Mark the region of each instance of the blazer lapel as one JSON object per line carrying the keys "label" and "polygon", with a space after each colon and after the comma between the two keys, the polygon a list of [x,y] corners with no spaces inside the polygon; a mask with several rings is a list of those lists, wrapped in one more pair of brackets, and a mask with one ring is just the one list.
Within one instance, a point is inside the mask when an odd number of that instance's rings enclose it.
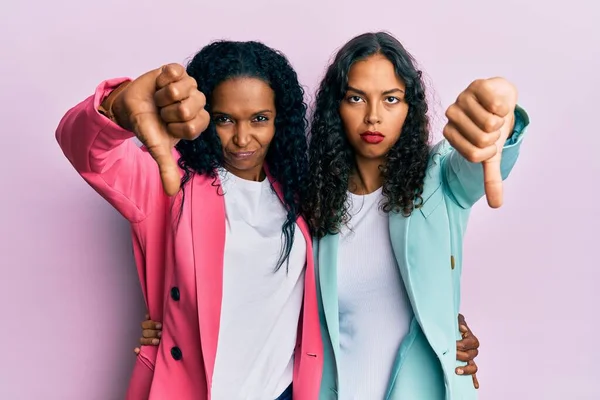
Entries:
{"label": "blazer lapel", "polygon": [[213,185],[213,178],[198,175],[194,175],[192,182],[191,199],[192,203],[191,212],[191,219],[197,295],[197,300],[199,319],[199,327],[201,338],[201,346],[205,368],[208,387],[211,388],[218,342],[223,286],[223,269],[225,238],[225,211],[224,200],[219,188]]}
{"label": "blazer lapel", "polygon": [[317,270],[323,309],[327,326],[327,331],[333,347],[333,351],[337,366],[339,358],[339,307],[337,285],[337,270],[339,235],[327,235],[320,239],[318,246],[318,263]]}
{"label": "blazer lapel", "polygon": [[396,213],[389,213],[389,223],[390,239],[393,251],[406,291],[414,312],[416,315],[418,311],[415,307],[415,295],[411,279],[411,272],[408,266],[408,261],[407,257],[408,251],[408,229],[410,221],[410,217],[404,217],[403,215]]}
{"label": "blazer lapel", "polygon": [[410,300],[415,317],[436,353],[440,356],[449,351],[448,344],[445,338],[444,332],[452,332],[452,325],[446,319],[447,314],[452,316],[453,302],[453,294],[451,269],[444,256],[450,254],[450,245],[445,228],[434,221],[429,220],[428,216],[443,202],[443,190],[437,183],[432,189],[427,187],[427,181],[424,192],[424,202],[422,208],[414,210],[411,216],[407,217],[394,213],[390,213],[390,234],[392,246],[407,293]]}

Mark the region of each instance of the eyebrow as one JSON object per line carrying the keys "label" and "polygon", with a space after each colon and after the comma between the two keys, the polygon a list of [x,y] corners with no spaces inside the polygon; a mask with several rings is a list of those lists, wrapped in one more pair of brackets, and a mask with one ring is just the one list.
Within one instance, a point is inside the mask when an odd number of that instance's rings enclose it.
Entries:
{"label": "eyebrow", "polygon": [[[398,88],[394,88],[382,92],[382,95],[387,95],[398,92],[405,93],[404,91]],[[347,91],[352,91],[361,95],[366,96],[366,93],[363,91],[359,89],[355,88],[351,86],[348,86]]]}
{"label": "eyebrow", "polygon": [[[273,110],[268,109],[264,109],[264,110],[259,111],[252,114],[252,116],[255,116],[261,114],[273,114]],[[214,110],[210,113],[220,115],[230,115],[230,113],[224,112],[218,110]]]}

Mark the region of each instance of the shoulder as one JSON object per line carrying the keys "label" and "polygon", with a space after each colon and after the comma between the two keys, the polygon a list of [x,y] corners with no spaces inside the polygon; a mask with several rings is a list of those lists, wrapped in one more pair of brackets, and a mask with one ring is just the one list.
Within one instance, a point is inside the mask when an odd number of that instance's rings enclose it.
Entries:
{"label": "shoulder", "polygon": [[439,186],[442,181],[442,161],[447,155],[453,151],[453,149],[450,145],[447,140],[442,140],[430,147],[428,163],[426,169],[426,175],[424,181],[424,186]]}
{"label": "shoulder", "polygon": [[439,168],[442,159],[454,150],[447,140],[443,139],[430,147],[429,155],[428,168]]}

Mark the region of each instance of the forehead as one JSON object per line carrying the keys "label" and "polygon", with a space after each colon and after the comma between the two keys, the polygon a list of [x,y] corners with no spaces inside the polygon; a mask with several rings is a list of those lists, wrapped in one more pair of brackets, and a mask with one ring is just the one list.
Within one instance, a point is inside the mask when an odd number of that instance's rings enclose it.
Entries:
{"label": "forehead", "polygon": [[256,78],[241,77],[229,79],[217,85],[212,94],[212,110],[232,114],[239,113],[244,114],[264,110],[274,110],[275,106],[275,96],[273,91],[267,83],[260,79]]}
{"label": "forehead", "polygon": [[350,69],[348,76],[348,86],[367,92],[372,91],[384,91],[396,88],[404,90],[405,86],[404,82],[397,75],[393,65],[385,56],[377,54],[356,62],[355,62]]}

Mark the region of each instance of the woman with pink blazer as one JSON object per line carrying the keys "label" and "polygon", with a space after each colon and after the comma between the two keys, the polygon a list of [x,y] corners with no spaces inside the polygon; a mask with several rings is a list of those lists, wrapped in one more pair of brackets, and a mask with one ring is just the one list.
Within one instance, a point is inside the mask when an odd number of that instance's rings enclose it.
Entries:
{"label": "woman with pink blazer", "polygon": [[[144,298],[152,319],[164,323],[160,347],[144,346],[137,358],[127,395],[128,400],[291,399],[310,400],[318,398],[323,363],[310,232],[299,211],[303,200],[307,166],[305,104],[297,76],[283,55],[259,43],[220,41],[204,47],[186,68],[173,64],[146,73],[135,80],[113,79],[100,83],[94,94],[67,112],[55,133],[63,152],[80,175],[131,223],[134,252]],[[145,145],[139,148],[132,138],[136,137]]]}

